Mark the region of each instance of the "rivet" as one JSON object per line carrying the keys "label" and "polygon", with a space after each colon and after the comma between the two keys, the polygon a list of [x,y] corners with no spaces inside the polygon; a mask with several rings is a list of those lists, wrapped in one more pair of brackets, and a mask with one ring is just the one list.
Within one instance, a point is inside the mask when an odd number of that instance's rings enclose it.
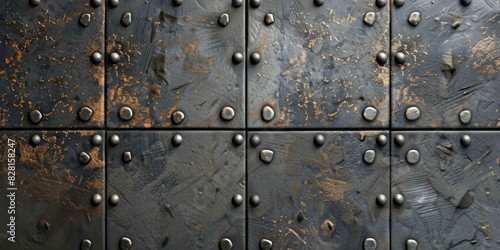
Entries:
{"label": "rivet", "polygon": [[271,150],[267,149],[264,149],[260,151],[260,158],[263,162],[268,163],[269,163],[273,160],[274,154],[275,153]]}
{"label": "rivet", "polygon": [[411,25],[416,26],[418,25],[421,19],[420,17],[420,13],[418,12],[412,12],[409,16],[408,21]]}
{"label": "rivet", "polygon": [[394,5],[397,7],[402,7],[404,4],[404,0],[394,0]]}
{"label": "rivet", "polygon": [[256,8],[260,6],[260,0],[250,0],[250,6],[254,8]]}
{"label": "rivet", "polygon": [[239,146],[243,144],[244,140],[244,137],[240,134],[236,134],[235,136],[234,134],[232,141],[235,146]]}
{"label": "rivet", "polygon": [[243,3],[243,0],[232,0],[232,6],[236,8],[241,7]]}
{"label": "rivet", "polygon": [[220,241],[219,246],[220,250],[232,250],[233,248],[233,244],[231,240],[227,238],[224,238]]}
{"label": "rivet", "polygon": [[401,206],[404,202],[404,197],[400,194],[396,194],[393,199],[394,204],[398,206]]}
{"label": "rivet", "polygon": [[85,122],[90,120],[93,115],[93,110],[91,108],[87,107],[81,107],[78,113],[79,120],[80,119]]}
{"label": "rivet", "polygon": [[324,145],[325,141],[325,137],[323,135],[319,134],[315,136],[313,141],[314,143],[317,147],[322,147],[320,146]]}
{"label": "rivet", "polygon": [[226,13],[222,13],[219,18],[218,21],[219,24],[224,27],[228,25],[230,20],[229,16],[230,15]]}
{"label": "rivet", "polygon": [[179,6],[182,5],[183,1],[184,0],[172,0],[172,4],[175,6]]}
{"label": "rivet", "polygon": [[239,206],[243,203],[243,199],[244,199],[242,195],[240,194],[235,194],[232,198],[232,204],[235,206]]}
{"label": "rivet", "polygon": [[257,135],[252,135],[250,138],[250,145],[253,147],[257,147],[260,143],[260,137]]}
{"label": "rivet", "polygon": [[271,240],[265,239],[261,239],[260,244],[260,248],[263,250],[268,250],[272,249],[273,244]]}
{"label": "rivet", "polygon": [[221,113],[220,114],[222,119],[226,121],[229,121],[233,119],[235,115],[235,112],[233,108],[229,107],[224,107],[221,111]]}
{"label": "rivet", "polygon": [[119,4],[119,0],[109,0],[108,3],[109,6],[115,8],[113,7],[117,7]]}
{"label": "rivet", "polygon": [[265,106],[262,110],[262,119],[266,122],[270,122],[273,118],[274,120],[275,113],[272,107],[268,106]]}
{"label": "rivet", "polygon": [[39,232],[41,232],[45,234],[49,232],[51,228],[51,226],[50,224],[47,220],[43,219],[42,219],[38,221],[37,226],[37,230],[38,228]]}
{"label": "rivet", "polygon": [[407,108],[405,112],[405,116],[408,121],[414,121],[420,118],[421,113],[420,112],[419,108],[414,106],[412,107]]}
{"label": "rivet", "polygon": [[363,112],[363,118],[367,121],[374,121],[377,116],[378,112],[376,108],[372,107],[366,107]]}
{"label": "rivet", "polygon": [[270,25],[274,23],[275,19],[274,21],[274,17],[273,14],[266,14],[264,20],[264,21],[266,25]]}
{"label": "rivet", "polygon": [[132,242],[129,238],[125,237],[123,237],[120,239],[120,243],[119,245],[121,250],[127,250],[131,248],[132,246]]}
{"label": "rivet", "polygon": [[118,205],[118,204],[120,200],[119,196],[116,194],[112,194],[108,199],[108,201],[111,206],[115,206]]}
{"label": "rivet", "polygon": [[232,62],[235,64],[240,64],[243,60],[244,58],[242,53],[238,52],[236,53],[234,53],[232,57]]}
{"label": "rivet", "polygon": [[371,26],[375,23],[376,19],[376,14],[373,12],[368,12],[366,13],[365,13],[363,21],[364,21],[364,23],[370,26]]}
{"label": "rivet", "polygon": [[377,248],[377,241],[373,238],[369,238],[365,239],[364,243],[363,247],[364,245],[364,250],[376,250]]}
{"label": "rivet", "polygon": [[120,55],[116,52],[112,52],[109,57],[109,59],[112,64],[116,64],[116,63],[120,62]]}
{"label": "rivet", "polygon": [[250,58],[250,62],[255,65],[259,63],[261,61],[261,57],[259,53],[255,52],[251,54]]}
{"label": "rivet", "polygon": [[42,113],[38,110],[34,110],[30,112],[29,117],[31,121],[32,122],[36,124],[37,124],[41,121],[43,117]]}
{"label": "rivet", "polygon": [[91,58],[91,62],[95,64],[99,64],[101,62],[103,58],[102,54],[98,52],[94,52],[93,54],[92,52]]}
{"label": "rivet", "polygon": [[82,14],[79,20],[79,22],[83,27],[87,27],[90,23],[91,19],[91,15],[87,13],[83,14]]}
{"label": "rivet", "polygon": [[388,141],[387,136],[386,136],[382,134],[378,136],[376,140],[376,143],[380,146],[384,146],[386,145]]}
{"label": "rivet", "polygon": [[405,137],[403,135],[399,134],[397,134],[394,138],[394,142],[397,146],[401,146],[404,145],[405,141]]}
{"label": "rivet", "polygon": [[412,239],[408,239],[406,243],[406,250],[417,250],[418,246],[418,242],[416,240]]}
{"label": "rivet", "polygon": [[99,134],[94,134],[91,139],[91,143],[93,146],[97,146],[101,144],[103,140],[101,135]]}
{"label": "rivet", "polygon": [[183,141],[183,139],[181,135],[179,134],[175,134],[172,138],[171,142],[173,146],[177,147],[181,145]]}
{"label": "rivet", "polygon": [[90,155],[89,155],[85,152],[81,152],[79,156],[79,160],[81,164],[85,164],[84,165],[89,163],[91,159]]}
{"label": "rivet", "polygon": [[92,245],[90,240],[86,239],[84,239],[81,243],[81,250],[89,250],[91,249],[91,245]]}
{"label": "rivet", "polygon": [[180,124],[181,123],[182,123],[185,118],[185,116],[183,112],[178,110],[179,111],[175,111],[172,115],[172,122],[176,125]]}
{"label": "rivet", "polygon": [[124,26],[129,26],[131,24],[132,20],[132,14],[129,12],[125,12],[122,17],[121,20],[121,24]]}
{"label": "rivet", "polygon": [[386,6],[387,0],[376,0],[375,2],[377,7],[381,8]]}
{"label": "rivet", "polygon": [[472,116],[471,111],[469,110],[463,110],[459,115],[459,119],[461,123],[465,125],[469,123],[470,123]]}
{"label": "rivet", "polygon": [[124,121],[128,121],[132,119],[133,115],[133,111],[130,107],[124,106],[122,106],[119,110],[119,117]]}
{"label": "rivet", "polygon": [[39,0],[30,0],[30,4],[33,6],[38,6],[39,5],[41,1]]}
{"label": "rivet", "polygon": [[418,151],[414,149],[407,151],[407,153],[406,158],[407,162],[411,164],[415,164],[419,162],[420,156]]}
{"label": "rivet", "polygon": [[122,155],[122,159],[124,162],[128,162],[132,161],[132,153],[130,151],[126,151],[125,152],[124,151]]}
{"label": "rivet", "polygon": [[119,144],[120,140],[119,136],[117,135],[111,135],[109,139],[109,143],[113,146],[117,146]]}
{"label": "rivet", "polygon": [[91,2],[92,6],[97,7],[101,6],[102,2],[102,0],[91,0]]}
{"label": "rivet", "polygon": [[461,144],[466,147],[467,145],[468,147],[471,143],[471,137],[468,135],[462,135],[460,141]]}
{"label": "rivet", "polygon": [[387,197],[383,194],[379,194],[376,199],[376,202],[378,206],[385,206],[387,202]]}
{"label": "rivet", "polygon": [[323,5],[325,1],[323,0],[314,0],[314,5],[319,7]]}
{"label": "rivet", "polygon": [[472,0],[460,0],[460,1],[463,6],[467,6],[471,4]]}
{"label": "rivet", "polygon": [[374,162],[376,158],[376,154],[374,150],[367,150],[364,152],[363,159],[365,163],[370,164],[374,163]]}
{"label": "rivet", "polygon": [[260,203],[260,196],[256,194],[253,194],[250,198],[250,204],[253,206],[258,206]]}
{"label": "rivet", "polygon": [[40,135],[34,134],[36,135],[32,135],[30,139],[30,143],[32,146],[36,146],[40,144],[42,140]]}
{"label": "rivet", "polygon": [[99,194],[94,194],[91,199],[91,201],[92,205],[97,206],[101,204],[102,200],[102,196]]}
{"label": "rivet", "polygon": [[395,56],[395,62],[399,64],[403,64],[405,62],[406,56],[403,52],[397,52]]}
{"label": "rivet", "polygon": [[376,59],[379,64],[381,65],[385,65],[387,63],[388,59],[388,55],[384,52],[379,52],[377,55]]}

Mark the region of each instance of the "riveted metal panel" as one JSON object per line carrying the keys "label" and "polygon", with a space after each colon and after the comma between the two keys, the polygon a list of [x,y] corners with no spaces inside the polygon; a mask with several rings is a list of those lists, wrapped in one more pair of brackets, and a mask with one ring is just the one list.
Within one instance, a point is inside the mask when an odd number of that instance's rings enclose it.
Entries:
{"label": "riveted metal panel", "polygon": [[[384,204],[389,196],[389,146],[387,132],[368,131],[366,132],[278,132],[274,133],[262,132],[249,132],[249,143],[247,156],[248,172],[248,243],[250,249],[259,249],[262,240],[270,240],[273,244],[273,249],[363,249],[366,240],[376,241],[379,249],[389,249],[389,204]],[[375,142],[378,134],[385,138],[386,146],[380,146]],[[365,152],[372,152],[374,157],[369,165],[369,156],[364,160]],[[377,195],[383,195],[378,202]]]}
{"label": "riveted metal panel", "polygon": [[[250,1],[248,30],[247,69],[248,83],[248,127],[324,128],[329,127],[345,128],[388,127],[389,119],[389,69],[387,61],[389,47],[389,3],[379,8],[373,0],[353,1],[299,1],[284,0],[280,1],[262,1],[258,8],[251,7],[254,1]],[[384,52],[386,63],[377,64],[377,54]],[[376,109],[375,113],[363,118],[364,110],[369,107]],[[370,16],[376,20],[370,25],[364,23],[365,15]],[[274,22],[268,25],[267,14],[273,15]],[[274,116],[269,116],[264,108],[271,108],[274,112]],[[260,63],[256,58],[254,53],[260,54]],[[321,7],[314,4],[324,2]]]}
{"label": "riveted metal panel", "polygon": [[[32,131],[0,132],[0,162],[2,166],[0,170],[0,204],[2,211],[0,222],[2,229],[0,236],[0,249],[79,249],[84,245],[83,241],[89,240],[93,249],[104,249],[104,202],[98,202],[104,199],[104,155],[103,144],[96,144],[98,138],[104,138],[104,131],[87,131]],[[83,163],[80,159],[82,152],[90,157]],[[14,234],[6,231],[15,230],[14,242],[9,240]],[[15,224],[12,228],[9,224]]]}
{"label": "riveted metal panel", "polygon": [[[499,81],[500,47],[499,42],[500,2],[496,0],[474,1],[407,1],[402,7],[394,7],[392,14],[392,50],[393,54],[392,81],[392,127],[397,128],[489,128],[500,127],[500,88]],[[407,118],[406,113],[411,106],[419,109],[421,115]],[[397,52],[403,53],[404,61],[395,62]],[[465,120],[460,120],[462,111]]]}
{"label": "riveted metal panel", "polygon": [[[418,249],[498,249],[500,242],[500,221],[498,214],[500,207],[500,199],[498,170],[500,166],[500,134],[496,132],[445,132],[436,131],[432,132],[400,132],[393,134],[393,138],[398,137],[393,143],[392,150],[391,184],[393,197],[400,193],[404,201],[400,199],[398,204],[393,202],[391,214],[392,247],[396,249],[403,249],[409,240],[413,240],[418,243]],[[415,158],[414,152],[418,152],[419,158]],[[404,138],[404,143],[401,147],[401,138]]]}
{"label": "riveted metal panel", "polygon": [[0,127],[9,128],[96,128],[104,126],[104,62],[94,64],[91,59],[94,52],[104,53],[104,6],[94,7],[87,0],[71,1],[59,1],[53,0],[35,1],[3,0],[0,4],[0,60],[3,64],[0,68]]}
{"label": "riveted metal panel", "polygon": [[[245,249],[245,200],[245,156],[244,133],[238,132],[213,132],[189,131],[168,132],[134,131],[110,133],[108,151],[107,174],[108,212],[107,217],[107,245],[109,249],[117,249],[125,238],[130,240],[133,246],[137,246],[142,249],[217,249],[225,237],[231,241],[235,249]],[[234,201],[233,196],[242,195]],[[117,196],[120,202],[115,202]],[[115,144],[118,137],[119,143]]]}
{"label": "riveted metal panel", "polygon": [[[122,1],[115,7],[108,5],[106,20],[108,67],[107,76],[108,90],[107,94],[108,108],[107,119],[109,128],[137,128],[194,127],[243,128],[245,119],[244,110],[245,87],[244,80],[244,62],[235,65],[232,58],[234,53],[244,53],[244,18],[245,6],[234,7],[230,0],[218,1]],[[226,113],[225,119],[222,114],[225,107],[233,110]],[[133,114],[127,111],[124,117],[122,108],[130,108]],[[220,25],[219,19],[227,26]],[[229,23],[224,22],[226,16]]]}

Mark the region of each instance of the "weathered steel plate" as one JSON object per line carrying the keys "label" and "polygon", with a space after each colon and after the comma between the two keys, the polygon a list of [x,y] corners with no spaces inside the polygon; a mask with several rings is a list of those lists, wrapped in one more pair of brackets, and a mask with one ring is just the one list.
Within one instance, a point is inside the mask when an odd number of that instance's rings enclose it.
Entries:
{"label": "weathered steel plate", "polygon": [[[104,249],[104,216],[105,202],[99,203],[99,198],[104,199],[104,155],[103,144],[96,145],[100,138],[104,138],[104,131],[18,131],[14,132],[2,131],[0,135],[0,191],[0,206],[2,210],[0,221],[2,228],[0,235],[0,249],[81,249],[85,249],[87,239],[91,244],[92,249]],[[90,157],[87,162],[81,162],[82,152]],[[9,240],[15,234],[15,244]],[[9,233],[12,228],[16,233]],[[12,227],[7,224],[16,224]]]}
{"label": "weathered steel plate", "polygon": [[[436,131],[432,132],[408,132],[394,133],[392,138],[397,137],[393,143],[392,152],[391,180],[393,197],[400,193],[405,200],[396,205],[396,197],[393,203],[391,213],[392,247],[396,249],[403,249],[409,240],[414,240],[418,245],[418,249],[497,249],[500,245],[500,219],[498,215],[500,208],[500,195],[498,170],[500,166],[500,132],[445,132]],[[405,140],[404,144],[400,146],[395,142],[401,142],[401,135]],[[415,153],[409,150],[416,150],[419,154],[418,162]]]}
{"label": "weathered steel plate", "polygon": [[[245,15],[245,6],[233,7],[230,0],[217,1],[122,1],[114,8],[108,4],[106,20],[108,61],[107,76],[108,91],[107,96],[107,119],[109,127],[134,128],[194,127],[213,128],[243,128],[245,121],[244,105],[245,101],[244,62],[233,64],[232,59],[234,53],[244,53]],[[223,14],[229,15],[229,22],[226,27],[218,23]],[[183,3],[177,7],[173,3]]]}
{"label": "weathered steel plate", "polygon": [[[258,8],[251,7],[255,1],[250,1],[248,31],[248,68],[247,73],[248,77],[248,127],[324,128],[328,127],[345,128],[387,128],[389,123],[389,62],[378,64],[376,59],[379,52],[384,52],[387,62],[389,51],[389,4],[378,8],[375,0],[353,1],[303,1],[282,0],[278,1],[262,1]],[[365,14],[376,18],[372,26],[364,23]],[[369,106],[377,111],[369,110],[367,119],[362,118],[364,112]],[[267,14],[273,14],[274,23],[269,24]],[[255,65],[257,57],[253,53],[260,54],[260,61]],[[323,6],[315,6],[316,2],[324,2]]]}
{"label": "weathered steel plate", "polygon": [[[392,128],[489,128],[500,127],[500,84],[500,45],[499,41],[500,31],[500,1],[496,0],[473,1],[465,0],[457,1],[419,1],[407,2],[401,7],[394,7],[392,14],[392,50],[393,54],[392,81]],[[395,62],[397,52],[402,52],[405,57],[404,63]],[[420,23],[415,23],[418,19],[416,13],[419,13]],[[420,109],[417,115],[414,108]],[[466,1],[471,4],[465,6]],[[398,61],[404,58],[398,57]],[[407,119],[407,109],[409,114]]]}
{"label": "weathered steel plate", "polygon": [[104,126],[104,62],[94,64],[91,59],[94,52],[104,53],[104,6],[96,7],[89,5],[90,1],[59,1],[53,0],[35,1],[3,0],[0,4],[0,60],[2,64],[0,71],[0,128],[99,128]]}
{"label": "weathered steel plate", "polygon": [[[271,240],[274,249],[364,249],[369,249],[374,240],[380,249],[389,249],[389,204],[384,205],[383,198],[389,199],[389,146],[387,132],[370,131],[372,132],[272,132],[249,132],[249,143],[247,156],[248,172],[248,249],[265,249],[265,240]],[[382,141],[385,137],[386,146],[379,146],[376,141],[380,133]],[[380,199],[381,205],[376,204],[379,193],[385,196]],[[374,158],[370,163],[370,153],[364,153],[372,149]],[[257,197],[253,195],[258,195],[260,203],[256,204]],[[323,139],[315,136],[322,135]]]}
{"label": "weathered steel plate", "polygon": [[[107,216],[107,249],[118,249],[120,244],[126,244],[129,239],[132,245],[144,249],[217,249],[226,237],[231,241],[235,249],[245,249],[245,144],[244,133],[234,132],[182,131],[176,132],[130,131],[111,133],[109,138],[107,172],[108,211]],[[242,197],[236,197],[239,202],[234,205],[232,199],[238,193]],[[116,137],[120,140],[115,147]],[[115,201],[118,196],[119,202]]]}

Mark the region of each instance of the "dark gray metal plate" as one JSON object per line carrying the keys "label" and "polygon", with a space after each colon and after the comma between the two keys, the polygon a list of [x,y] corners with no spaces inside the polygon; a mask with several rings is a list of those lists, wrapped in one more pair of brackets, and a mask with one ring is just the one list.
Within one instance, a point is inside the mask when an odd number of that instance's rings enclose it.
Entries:
{"label": "dark gray metal plate", "polygon": [[[0,206],[2,210],[0,221],[2,228],[0,235],[0,249],[80,249],[83,240],[87,239],[91,241],[92,249],[104,249],[104,202],[97,204],[91,203],[93,195],[98,194],[104,199],[104,155],[103,144],[94,147],[90,141],[94,134],[99,134],[103,139],[105,134],[101,131],[27,131],[7,132],[0,132],[0,162],[2,166],[0,170]],[[10,221],[10,216],[15,216],[15,243],[9,241],[11,234],[6,231],[12,228],[6,226]],[[81,152],[86,152],[91,158],[86,165],[79,162],[79,156]],[[41,139],[37,147],[29,143],[33,135],[39,135]],[[11,199],[8,195],[14,192],[15,205],[12,209]],[[12,166],[16,171],[10,171]]]}
{"label": "dark gray metal plate", "polygon": [[[221,239],[229,237],[236,249],[245,249],[245,204],[243,199],[241,206],[233,206],[232,201],[233,195],[240,194],[245,198],[245,155],[244,136],[239,146],[235,146],[232,141],[236,132],[190,132],[186,131],[172,132],[133,131],[111,133],[120,136],[120,143],[116,146],[108,146],[107,181],[107,195],[117,194],[121,201],[115,206],[108,204],[107,223],[107,245],[109,249],[118,249],[122,237],[130,238],[132,244],[142,249],[218,249]],[[175,134],[182,135],[182,144],[176,147],[171,143]],[[132,161],[126,162],[123,156],[127,150],[132,154]]]}
{"label": "dark gray metal plate", "polygon": [[[38,6],[32,6],[28,0],[1,0],[0,5],[0,60],[2,64],[0,71],[0,127],[7,128],[99,128],[104,126],[104,62],[96,65],[91,62],[91,55],[95,52],[104,53],[104,6],[96,8],[89,5],[89,0],[69,1],[43,0]],[[77,115],[82,107],[88,107],[93,110],[93,115],[86,121],[81,120]],[[33,122],[29,119],[30,112],[38,109],[43,116],[38,124]],[[80,17],[85,14],[90,14],[90,23],[85,27],[80,24]]]}
{"label": "dark gray metal plate", "polygon": [[[316,7],[313,0],[302,1],[282,0],[280,1],[262,1],[259,8],[249,8],[248,41],[247,57],[256,52],[261,55],[261,62],[255,65],[249,60],[247,73],[248,81],[248,127],[259,127],[323,128],[327,127],[348,128],[356,128],[369,127],[374,128],[389,127],[389,64],[377,65],[376,56],[380,51],[389,54],[389,4],[382,8],[375,6],[375,1],[369,0],[357,1],[327,1],[320,7]],[[362,115],[366,107],[372,106],[379,111],[374,121],[364,120]],[[366,25],[363,21],[366,12],[375,12],[376,20],[373,26]],[[276,115],[266,122],[262,116],[262,111],[265,106],[270,106]],[[273,24],[265,25],[265,14],[273,14],[275,20]]]}
{"label": "dark gray metal plate", "polygon": [[[379,132],[370,132],[277,132],[273,133],[261,132],[249,133],[250,146],[253,140],[251,136],[256,135],[260,136],[260,143],[257,147],[248,146],[248,197],[256,194],[260,196],[260,203],[256,206],[250,201],[248,208],[248,241],[249,249],[258,249],[261,239],[267,239],[273,241],[273,249],[363,249],[365,239],[372,238],[377,241],[378,249],[389,249],[389,204],[382,206],[376,205],[376,198],[380,193],[389,198],[389,144],[379,147],[375,141]],[[376,153],[375,161],[371,164],[364,163],[363,157],[366,150],[372,150]],[[262,150],[272,150],[274,154],[270,163],[266,163],[260,159]],[[312,142],[317,134],[323,135],[325,139],[323,146],[319,147]]]}
{"label": "dark gray metal plate", "polygon": [[[404,249],[407,239],[413,239],[417,241],[420,249],[498,249],[500,245],[500,219],[498,215],[500,208],[500,195],[498,170],[500,166],[500,133],[496,132],[401,132],[407,142],[402,146],[392,145],[392,195],[402,194],[405,200],[401,206],[392,205],[392,236],[392,248],[397,249]],[[407,152],[413,149],[418,150],[420,157],[419,162],[410,165],[407,160]],[[470,144],[467,148],[461,144],[461,138],[464,134],[470,136]]]}
{"label": "dark gray metal plate", "polygon": [[[408,1],[400,8],[394,7],[392,18],[392,53],[402,52],[407,55],[404,64],[393,62],[392,73],[392,128],[489,128],[500,127],[500,77],[500,23],[500,1],[496,0],[473,1],[466,7],[460,3],[468,0],[457,1]],[[413,106],[419,108],[421,114],[419,119],[412,121],[406,120],[405,113],[407,108]],[[459,114],[467,109],[473,114],[470,122],[466,124],[460,123]],[[419,12],[422,20],[416,27],[408,22],[411,12]]]}
{"label": "dark gray metal plate", "polygon": [[[245,119],[244,107],[245,93],[244,71],[245,63],[233,64],[232,55],[237,52],[244,53],[245,11],[244,5],[238,8],[233,7],[230,0],[222,1],[185,1],[179,6],[175,7],[171,1],[123,1],[115,8],[108,7],[106,19],[108,63],[107,80],[109,89],[107,94],[108,108],[107,120],[109,127],[134,128],[194,127],[243,128]],[[129,120],[120,118],[120,107],[130,107],[135,115]],[[224,107],[231,107],[234,111],[234,117],[228,121],[221,118],[221,112]],[[185,118],[179,125],[172,122],[174,111],[183,111]],[[221,13],[227,13],[230,19],[229,24],[223,28],[218,22]],[[123,26],[122,17],[128,11],[131,15],[131,22],[129,26]],[[112,52],[118,53],[121,62],[111,64],[109,57]]]}

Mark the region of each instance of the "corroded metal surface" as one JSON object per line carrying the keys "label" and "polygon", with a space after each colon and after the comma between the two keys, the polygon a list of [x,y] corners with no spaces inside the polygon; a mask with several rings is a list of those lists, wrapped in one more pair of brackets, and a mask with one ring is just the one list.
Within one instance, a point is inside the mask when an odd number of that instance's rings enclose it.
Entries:
{"label": "corroded metal surface", "polygon": [[[104,126],[104,63],[93,63],[91,57],[94,52],[104,53],[104,7],[92,7],[88,1],[42,1],[36,6],[29,1],[3,0],[0,4],[0,60],[1,64],[0,73],[0,128],[96,128]],[[80,110],[85,107],[89,108],[94,112],[90,116],[85,112],[79,117]]]}
{"label": "corroded metal surface", "polygon": [[245,249],[245,197],[245,149],[243,133],[231,132],[164,132],[137,131],[112,133],[109,138],[116,146],[108,145],[107,176],[108,211],[107,216],[107,248],[118,249],[124,237],[128,238],[133,244],[141,249],[216,249],[222,244],[227,244],[223,239],[228,238],[236,249]]}
{"label": "corroded metal surface", "polygon": [[[382,7],[375,6],[375,1],[317,1],[284,1],[262,1],[259,7],[248,7],[248,63],[247,76],[248,98],[247,117],[249,127],[325,128],[330,127],[344,128],[389,127],[389,69],[387,59],[389,52],[389,3]],[[363,112],[368,106],[377,109],[374,119],[368,120],[363,118]],[[263,108],[267,106],[271,107],[275,114],[269,120],[264,117]],[[373,25],[369,25],[364,22],[366,15],[374,19]],[[273,23],[269,24],[267,14],[273,14]],[[381,64],[377,62],[377,55],[381,52],[385,53],[380,55]],[[260,57],[254,57],[253,53],[258,53]]]}
{"label": "corroded metal surface", "polygon": [[[122,1],[115,7],[108,6],[106,18],[107,30],[106,50],[108,55],[107,78],[108,87],[107,102],[108,109],[107,120],[110,128],[120,127],[125,128],[204,127],[243,128],[245,117],[244,101],[245,95],[244,62],[236,64],[233,54],[245,52],[244,45],[244,6],[234,7],[230,0],[218,1]],[[130,107],[134,114],[129,119],[121,117],[121,107]],[[233,108],[234,114],[230,119],[222,114],[225,107]],[[127,13],[131,14],[131,21],[125,25],[123,21]],[[182,112],[182,119],[175,112]]]}
{"label": "corroded metal surface", "polygon": [[[396,128],[489,128],[500,127],[500,84],[500,45],[499,41],[500,21],[500,0],[464,1],[471,3],[465,7],[463,1],[421,1],[407,2],[401,7],[394,7],[392,14],[392,50],[393,54],[392,81],[392,127]],[[406,110],[411,107],[417,107],[421,113],[417,119],[407,119]],[[416,25],[410,23],[415,12],[420,13],[420,21]],[[470,110],[469,119],[462,120],[461,112]],[[402,52],[401,57],[396,58],[396,52]]]}
{"label": "corroded metal surface", "polygon": [[[104,202],[99,203],[99,197],[104,198],[104,144],[97,145],[94,135],[104,136],[103,131],[20,131],[18,132],[0,132],[0,161],[3,165],[0,169],[0,187],[2,215],[0,221],[2,228],[0,235],[0,249],[79,249],[85,239],[92,243],[92,249],[104,249]],[[12,236],[4,230],[9,222],[10,216],[15,216],[15,244],[7,239]],[[14,213],[7,214],[7,208],[11,207],[9,193],[14,192],[15,200]],[[13,162],[15,166],[15,180],[8,181],[8,176],[14,176],[9,173],[8,164]],[[81,153],[87,154],[90,158],[87,163],[82,163]],[[16,154],[11,161],[10,153]]]}
{"label": "corroded metal surface", "polygon": [[420,249],[498,249],[500,242],[500,220],[498,216],[500,199],[498,170],[500,166],[500,134],[496,132],[462,132],[408,132],[394,133],[393,138],[397,135],[406,139],[403,145],[392,144],[392,174],[391,179],[393,196],[402,195],[394,200],[391,212],[392,230],[392,247],[396,249],[403,249],[409,239],[417,242]]}
{"label": "corroded metal surface", "polygon": [[248,241],[249,249],[256,249],[267,240],[273,242],[273,249],[363,249],[366,239],[368,245],[374,240],[380,249],[389,249],[389,206],[387,199],[389,195],[389,144],[382,136],[377,144],[377,135],[387,133],[373,132],[296,132],[292,133],[282,132],[249,132],[249,143],[247,156],[248,168]]}

